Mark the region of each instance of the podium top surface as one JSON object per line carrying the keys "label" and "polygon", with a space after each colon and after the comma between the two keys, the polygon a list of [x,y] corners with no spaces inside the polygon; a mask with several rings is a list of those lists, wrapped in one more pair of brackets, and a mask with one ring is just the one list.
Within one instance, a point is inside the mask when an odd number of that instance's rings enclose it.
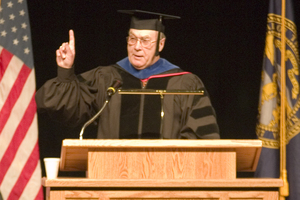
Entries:
{"label": "podium top surface", "polygon": [[262,147],[262,142],[259,140],[228,140],[224,139],[216,140],[193,140],[185,139],[187,140],[173,139],[85,139],[81,140],[77,139],[65,139],[62,144],[63,147],[94,148],[108,148],[112,147],[116,148],[133,147],[143,148],[147,147],[164,148],[219,148],[253,148],[253,147],[257,148]]}
{"label": "podium top surface", "polygon": [[65,171],[87,171],[87,163],[88,151],[92,149],[104,150],[107,149],[122,149],[127,148],[136,149],[140,148],[173,149],[193,149],[196,151],[210,149],[226,151],[232,151],[236,152],[237,166],[237,171],[255,171],[262,147],[262,142],[259,140],[229,140],[225,139],[215,140],[190,140],[168,139],[148,140],[150,139],[85,139],[81,140],[77,139],[66,139],[62,141],[61,158],[61,163],[60,170]]}

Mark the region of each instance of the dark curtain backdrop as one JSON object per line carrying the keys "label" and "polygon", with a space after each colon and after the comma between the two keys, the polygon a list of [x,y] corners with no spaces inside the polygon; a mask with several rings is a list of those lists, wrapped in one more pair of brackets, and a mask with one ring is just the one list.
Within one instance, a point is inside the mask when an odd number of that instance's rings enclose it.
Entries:
{"label": "dark curtain backdrop", "polygon": [[[55,50],[64,42],[68,41],[68,30],[73,29],[75,33],[76,49],[75,72],[80,73],[101,65],[113,64],[126,56],[126,38],[130,19],[126,15],[118,13],[118,9],[139,9],[181,16],[181,20],[173,20],[165,21],[167,39],[165,48],[161,55],[165,58],[187,71],[197,74],[202,80],[206,86],[216,111],[222,139],[252,139],[256,137],[255,132],[261,73],[266,29],[266,22],[268,10],[268,0],[196,0],[190,1],[156,0],[146,1],[130,0],[126,1],[116,0],[28,0],[33,46],[37,85],[37,89],[47,80],[56,76]],[[70,128],[50,120],[46,114],[39,113],[39,137],[41,158],[52,156],[59,157],[62,140],[66,138],[78,138],[81,127]],[[90,138],[95,137],[95,127],[88,127],[83,138]],[[294,1],[296,11],[300,9],[300,1]],[[299,31],[299,11],[296,16],[296,21]],[[73,173],[59,173],[63,175],[74,175]]]}

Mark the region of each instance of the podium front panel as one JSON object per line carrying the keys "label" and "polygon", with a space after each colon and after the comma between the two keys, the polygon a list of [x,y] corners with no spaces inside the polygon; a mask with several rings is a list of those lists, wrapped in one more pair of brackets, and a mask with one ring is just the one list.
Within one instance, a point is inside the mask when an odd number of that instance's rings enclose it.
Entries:
{"label": "podium front panel", "polygon": [[213,149],[207,148],[205,149],[195,148],[118,148],[107,148],[103,149],[89,149],[88,156],[88,178],[99,179],[236,179],[236,152],[232,149]]}

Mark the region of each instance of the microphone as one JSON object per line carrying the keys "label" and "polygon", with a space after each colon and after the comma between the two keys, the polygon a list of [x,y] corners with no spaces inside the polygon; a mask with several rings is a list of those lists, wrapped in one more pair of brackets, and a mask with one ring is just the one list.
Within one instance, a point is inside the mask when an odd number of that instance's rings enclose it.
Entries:
{"label": "microphone", "polygon": [[121,88],[122,82],[120,80],[116,80],[112,83],[114,84],[108,88],[106,92],[107,92],[107,95],[106,100],[104,104],[100,110],[89,120],[84,124],[82,128],[80,133],[79,138],[81,140],[83,139],[83,135],[85,128],[93,122],[102,112],[108,103],[112,95],[114,95],[116,91],[120,86]]}
{"label": "microphone", "polygon": [[115,95],[116,90],[122,85],[122,82],[119,80],[115,80],[113,83],[113,85],[107,89],[107,98],[110,98],[114,93]]}

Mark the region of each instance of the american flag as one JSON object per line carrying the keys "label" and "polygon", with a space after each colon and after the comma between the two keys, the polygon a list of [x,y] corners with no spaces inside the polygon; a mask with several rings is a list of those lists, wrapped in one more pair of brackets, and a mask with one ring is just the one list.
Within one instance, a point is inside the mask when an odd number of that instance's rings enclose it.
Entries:
{"label": "american flag", "polygon": [[27,4],[25,0],[0,0],[1,5],[0,10],[0,191],[4,200],[14,200],[18,199],[39,200],[43,200],[43,189],[41,183],[41,169],[39,157],[37,118],[35,99],[35,74],[33,60],[33,53],[31,43],[31,37]]}

